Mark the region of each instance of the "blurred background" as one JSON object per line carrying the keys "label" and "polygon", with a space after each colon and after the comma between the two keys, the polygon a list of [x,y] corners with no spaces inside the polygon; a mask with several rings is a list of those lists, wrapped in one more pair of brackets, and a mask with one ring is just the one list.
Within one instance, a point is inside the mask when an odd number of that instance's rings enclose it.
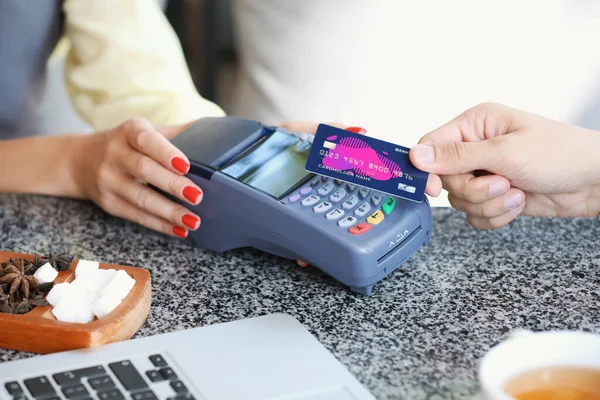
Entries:
{"label": "blurred background", "polygon": [[[457,0],[453,1],[357,0],[165,0],[159,2],[180,40],[196,87],[202,96],[220,105],[228,114],[255,119],[269,125],[288,120],[334,121],[366,127],[369,135],[411,147],[426,133],[451,119],[469,107],[484,101],[498,102],[590,128],[600,129],[600,9],[600,2],[592,0],[513,0],[495,1]],[[40,115],[48,129],[59,132],[89,129],[71,108],[63,84],[62,59],[53,59],[48,68],[50,77]],[[434,205],[447,205],[443,198],[434,201]]]}

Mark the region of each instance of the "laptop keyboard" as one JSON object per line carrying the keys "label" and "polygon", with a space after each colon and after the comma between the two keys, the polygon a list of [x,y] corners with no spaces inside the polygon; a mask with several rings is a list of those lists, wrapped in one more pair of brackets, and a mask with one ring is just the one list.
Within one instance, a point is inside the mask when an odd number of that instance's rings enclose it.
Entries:
{"label": "laptop keyboard", "polygon": [[36,399],[41,400],[57,400],[61,399],[86,400],[90,399],[107,400],[158,400],[164,398],[171,400],[181,400],[194,399],[183,382],[161,354],[155,354],[148,357],[152,369],[140,370],[131,360],[124,360],[110,363],[106,365],[98,365],[40,376],[36,376],[19,381],[15,380],[4,383],[5,388],[14,400]]}

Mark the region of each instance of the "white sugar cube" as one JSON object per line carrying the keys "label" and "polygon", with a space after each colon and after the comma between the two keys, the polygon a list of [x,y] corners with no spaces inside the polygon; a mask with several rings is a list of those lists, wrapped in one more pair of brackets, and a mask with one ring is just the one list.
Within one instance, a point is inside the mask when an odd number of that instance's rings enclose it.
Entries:
{"label": "white sugar cube", "polygon": [[75,271],[75,276],[79,278],[79,275],[94,271],[97,271],[99,268],[99,262],[84,260],[79,260]]}
{"label": "white sugar cube", "polygon": [[95,262],[85,261],[80,261],[76,270],[75,279],[70,283],[63,283],[55,285],[52,290],[48,293],[47,300],[53,306],[52,313],[59,321],[78,323],[87,323],[94,320],[94,316],[100,318],[113,311],[129,293],[135,284],[135,280],[124,271],[100,269]]}
{"label": "white sugar cube", "polygon": [[92,291],[97,284],[98,281],[97,276],[97,270],[95,271],[89,271],[79,275],[73,280],[72,284],[84,290]]}
{"label": "white sugar cube", "polygon": [[118,270],[112,269],[100,269],[96,275],[96,282],[92,290],[97,293],[100,294],[105,287],[113,280]]}
{"label": "white sugar cube", "polygon": [[83,324],[88,323],[94,320],[94,315],[91,310],[89,303],[80,301],[74,301],[68,296],[64,296],[52,310],[52,314],[55,316],[57,320],[64,322],[77,323]]}
{"label": "white sugar cube", "polygon": [[78,279],[80,278],[74,280],[71,284],[69,292],[65,295],[73,301],[78,301],[85,302],[89,303],[92,293],[89,286],[89,282]]}
{"label": "white sugar cube", "polygon": [[87,300],[88,298],[88,304],[89,302],[90,306],[97,301],[100,297],[101,296],[97,293],[93,292],[89,292],[88,295]]}
{"label": "white sugar cube", "polygon": [[92,312],[97,318],[101,318],[107,315],[120,305],[122,300],[117,296],[111,293],[107,293],[101,297],[92,304],[90,308]]}
{"label": "white sugar cube", "polygon": [[47,293],[46,299],[52,306],[56,306],[62,297],[66,295],[70,288],[70,283],[66,282],[64,283],[55,284],[51,290]]}
{"label": "white sugar cube", "polygon": [[118,270],[111,281],[104,287],[100,293],[100,296],[103,297],[108,294],[114,295],[120,299],[118,300],[123,300],[129,293],[135,284],[135,280],[128,275],[124,270]]}
{"label": "white sugar cube", "polygon": [[50,263],[46,263],[40,267],[33,275],[37,280],[41,284],[51,282],[55,280],[58,275],[58,271],[53,268]]}

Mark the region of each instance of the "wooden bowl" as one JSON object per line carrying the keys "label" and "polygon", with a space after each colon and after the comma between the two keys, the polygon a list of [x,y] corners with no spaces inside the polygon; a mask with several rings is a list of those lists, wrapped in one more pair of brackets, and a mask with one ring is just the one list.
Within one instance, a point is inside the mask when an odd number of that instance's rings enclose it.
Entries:
{"label": "wooden bowl", "polygon": [[[52,306],[37,307],[28,313],[19,315],[0,313],[0,348],[44,354],[83,348],[95,347],[104,344],[129,339],[138,331],[145,321],[150,311],[151,299],[151,277],[147,270],[140,268],[107,264],[100,264],[101,269],[125,270],[136,282],[128,295],[117,308],[104,317],[85,324],[69,323],[58,321],[51,312]],[[75,278],[75,270],[78,260],[74,260],[68,270],[60,272],[54,283],[69,282]],[[11,258],[25,258],[33,261],[35,255],[6,252],[0,251],[0,262],[7,261]]]}

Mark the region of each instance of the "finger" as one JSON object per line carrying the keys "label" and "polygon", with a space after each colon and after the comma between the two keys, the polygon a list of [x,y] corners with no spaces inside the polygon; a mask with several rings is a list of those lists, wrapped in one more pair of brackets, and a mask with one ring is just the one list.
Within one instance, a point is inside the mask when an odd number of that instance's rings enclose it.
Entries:
{"label": "finger", "polygon": [[520,215],[524,208],[524,206],[517,209],[499,216],[491,218],[480,217],[469,215],[467,215],[467,220],[469,224],[476,228],[481,229],[498,229],[506,225],[515,219],[519,215]]}
{"label": "finger", "polygon": [[479,169],[485,170],[498,165],[502,158],[502,146],[492,149],[492,145],[499,143],[498,138],[519,128],[520,124],[528,118],[526,113],[502,105],[490,103],[484,103],[471,108],[449,122],[422,137],[418,144],[409,153],[411,160],[416,167],[428,172],[444,175],[464,173]]}
{"label": "finger", "polygon": [[441,179],[444,189],[456,197],[472,203],[481,203],[500,196],[507,193],[511,186],[509,181],[503,177],[495,175],[488,175],[477,177],[472,174],[455,175],[443,176]]}
{"label": "finger", "polygon": [[350,131],[358,134],[362,134],[363,135],[367,133],[367,131],[365,128],[353,126],[352,127],[348,127],[344,128],[346,131]]}
{"label": "finger", "polygon": [[436,197],[439,196],[442,190],[442,181],[439,176],[438,176],[434,174],[430,174],[426,185],[426,194],[430,196]]}
{"label": "finger", "polygon": [[203,198],[203,194],[201,189],[189,179],[173,172],[169,170],[146,155],[135,151],[130,151],[118,158],[123,167],[134,177],[142,181],[149,183],[158,188],[190,204],[195,205],[199,204]]}
{"label": "finger", "polygon": [[309,264],[305,262],[300,260],[296,260],[296,261],[299,266],[304,268],[308,266]]}
{"label": "finger", "polygon": [[419,143],[441,143],[481,141],[508,133],[513,130],[518,128],[517,121],[523,117],[523,112],[503,105],[492,103],[481,103],[465,111],[450,121],[422,137]]}
{"label": "finger", "polygon": [[469,215],[476,217],[480,217],[491,218],[498,217],[507,213],[513,212],[523,206],[525,202],[525,193],[518,189],[510,189],[507,193],[496,198],[480,203],[473,203],[458,197],[451,193],[449,194],[448,199],[451,205],[458,210],[462,211]]}
{"label": "finger", "polygon": [[123,175],[118,175],[114,177],[115,183],[115,192],[130,203],[147,212],[160,218],[171,222],[176,225],[192,230],[196,230],[200,224],[200,217],[186,208],[144,185],[139,183],[134,180]]}
{"label": "finger", "polygon": [[124,199],[116,195],[110,195],[105,197],[101,204],[102,208],[110,214],[117,217],[129,220],[152,230],[172,236],[183,238],[187,238],[188,230],[156,216],[135,206]]}
{"label": "finger", "polygon": [[190,164],[188,158],[162,134],[155,130],[153,126],[149,121],[140,118],[136,118],[126,122],[126,138],[129,145],[140,152],[151,158],[165,167],[176,173],[184,174],[189,171]]}
{"label": "finger", "polygon": [[502,161],[505,157],[505,154],[508,150],[498,138],[494,138],[478,142],[462,142],[440,143],[419,144],[415,146],[410,150],[409,155],[411,161],[415,167],[424,171],[440,175],[454,175],[467,173],[478,169],[485,170],[494,170],[503,165]]}

